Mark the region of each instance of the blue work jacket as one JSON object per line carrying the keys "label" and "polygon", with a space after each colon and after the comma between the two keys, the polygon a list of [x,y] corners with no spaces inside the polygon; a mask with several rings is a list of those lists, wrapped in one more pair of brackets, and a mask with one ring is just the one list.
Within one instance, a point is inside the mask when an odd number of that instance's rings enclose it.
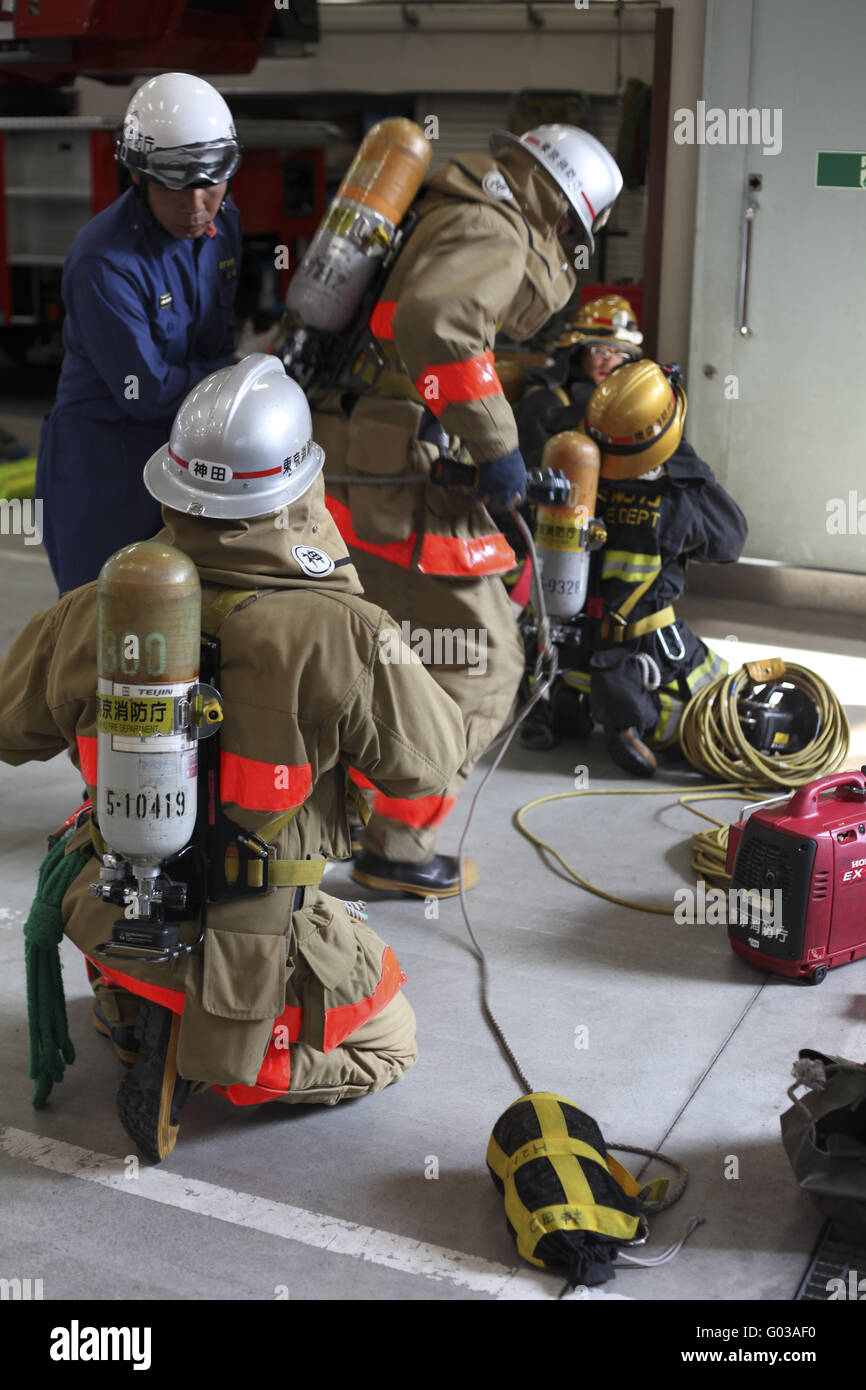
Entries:
{"label": "blue work jacket", "polygon": [[61,593],[95,578],[104,560],[119,547],[154,534],[162,525],[159,505],[147,492],[142,481],[143,465],[168,438],[174,417],[185,396],[202,378],[234,361],[235,322],[233,308],[241,255],[240,214],[228,198],[203,236],[192,240],[174,238],[159,225],[132,188],[85,226],[70,247],[62,277],[64,356],[55,406],[43,424],[38,455],[37,496],[43,500],[43,540]]}

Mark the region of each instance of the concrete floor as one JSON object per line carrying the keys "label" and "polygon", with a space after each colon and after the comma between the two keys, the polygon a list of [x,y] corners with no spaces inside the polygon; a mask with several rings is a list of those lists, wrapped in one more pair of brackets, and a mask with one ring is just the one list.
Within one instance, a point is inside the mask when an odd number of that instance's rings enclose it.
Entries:
{"label": "concrete floor", "polygon": [[[43,1278],[45,1299],[544,1299],[559,1293],[559,1280],[519,1264],[484,1159],[491,1126],[519,1092],[478,1010],[478,973],[456,900],[440,904],[439,921],[427,920],[420,900],[371,903],[370,923],[392,945],[409,977],[407,993],[417,1013],[421,1060],[402,1082],[377,1096],[331,1108],[237,1108],[210,1092],[187,1103],[177,1149],[161,1168],[136,1167],[113,1107],[121,1064],[92,1026],[82,959],[67,942],[62,951],[70,1025],[78,1056],[43,1111],[31,1109],[21,924],[29,908],[45,835],[79,803],[80,780],[64,758],[0,771],[0,966],[0,1180],[4,1213],[0,1276]],[[492,966],[494,1007],[535,1088],[565,1094],[597,1119],[608,1142],[662,1149],[690,1168],[690,1182],[682,1202],[652,1222],[649,1254],[678,1241],[693,1216],[706,1219],[676,1259],[656,1269],[621,1268],[615,1281],[593,1297],[644,1300],[791,1299],[823,1221],[795,1183],[778,1136],[792,1062],[803,1045],[858,1058],[866,1055],[866,961],[834,972],[817,990],[761,975],[731,954],[723,927],[677,925],[663,917],[623,909],[588,895],[546,864],[510,822],[515,809],[531,799],[572,789],[575,767],[589,765],[591,788],[628,787],[597,736],[539,755],[514,748],[480,801],[467,848],[481,865],[482,881],[467,902]],[[694,818],[663,797],[555,802],[533,811],[529,822],[580,870],[614,891],[671,907],[676,887],[695,880],[688,861]],[[849,767],[866,759],[866,713],[862,699],[866,643],[846,625],[812,615],[721,611],[707,603],[688,614],[700,632],[773,651],[783,646],[809,651],[818,670],[837,670],[856,725]],[[0,537],[0,650],[55,594],[40,550]],[[359,895],[343,865],[330,869],[325,886],[340,897]],[[672,763],[656,784],[701,783]],[[441,846],[455,850],[469,798]],[[576,1047],[577,1028],[588,1029],[588,1046]]]}

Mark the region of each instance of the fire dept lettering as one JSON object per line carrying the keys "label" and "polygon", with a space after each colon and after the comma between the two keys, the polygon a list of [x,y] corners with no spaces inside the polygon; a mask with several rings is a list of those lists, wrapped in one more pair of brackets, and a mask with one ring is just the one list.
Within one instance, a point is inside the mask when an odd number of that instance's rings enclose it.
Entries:
{"label": "fire dept lettering", "polygon": [[136,699],[113,695],[97,695],[97,727],[100,732],[121,736],[150,738],[157,734],[168,735],[174,731],[174,701],[170,699],[140,698]]}
{"label": "fire dept lettering", "polygon": [[605,524],[609,528],[618,525],[640,526],[645,525],[654,531],[658,525],[662,496],[648,497],[644,492],[616,489],[610,493],[604,515]]}

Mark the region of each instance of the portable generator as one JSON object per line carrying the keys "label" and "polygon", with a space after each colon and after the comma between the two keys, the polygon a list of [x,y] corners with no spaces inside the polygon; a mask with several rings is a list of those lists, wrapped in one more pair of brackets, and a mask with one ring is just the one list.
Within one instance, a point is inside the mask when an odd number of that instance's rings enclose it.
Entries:
{"label": "portable generator", "polygon": [[781,895],[781,918],[770,925],[745,919],[728,922],[729,941],[734,952],[759,969],[820,984],[829,969],[866,956],[866,770],[841,772],[820,778],[787,795],[744,809],[740,820],[730,827],[726,866],[731,875],[731,890],[745,895]]}

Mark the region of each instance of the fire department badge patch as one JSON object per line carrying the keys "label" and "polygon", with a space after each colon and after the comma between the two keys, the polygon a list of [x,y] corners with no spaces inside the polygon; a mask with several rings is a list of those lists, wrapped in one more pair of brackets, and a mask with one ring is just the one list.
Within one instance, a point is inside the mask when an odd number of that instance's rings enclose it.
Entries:
{"label": "fire department badge patch", "polygon": [[332,558],[319,548],[308,545],[297,545],[292,547],[292,553],[303,572],[312,577],[324,577],[330,574],[335,568],[335,563]]}

